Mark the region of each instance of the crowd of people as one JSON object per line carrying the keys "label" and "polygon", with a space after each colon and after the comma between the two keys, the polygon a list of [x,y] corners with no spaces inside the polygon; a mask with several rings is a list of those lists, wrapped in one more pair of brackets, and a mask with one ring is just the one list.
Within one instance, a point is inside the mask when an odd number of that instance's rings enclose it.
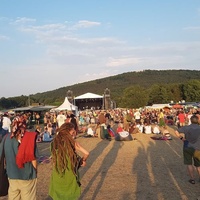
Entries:
{"label": "crowd of people", "polygon": [[[27,127],[28,122],[26,114],[17,114],[11,121],[6,112],[1,119],[1,134],[0,153],[2,164],[6,166],[6,168],[9,185],[6,192],[2,192],[0,187],[0,194],[7,195],[9,200],[18,199],[25,199],[36,200],[37,169],[37,160],[39,156],[37,147],[38,137],[41,133],[40,122],[36,122],[36,130],[28,130]],[[48,128],[47,126],[44,127],[43,142],[47,136],[48,141],[51,141],[51,157],[53,166],[49,190],[49,196],[53,199],[77,199],[80,195],[80,181],[78,167],[86,165],[86,161],[90,153],[82,147],[75,139],[76,135],[76,126],[70,121],[59,124],[56,123],[56,131],[54,137],[49,137]],[[81,152],[82,157],[78,156]],[[1,181],[3,181],[1,176]]]}
{"label": "crowd of people", "polygon": [[[154,134],[159,138],[171,139],[167,126],[168,120],[168,116],[172,117],[174,126],[177,127],[176,134],[183,141],[184,163],[187,167],[190,177],[189,183],[195,184],[194,171],[194,166],[196,167],[200,178],[200,128],[199,124],[200,120],[200,109],[191,109],[188,111],[182,110],[165,110],[161,109],[157,110],[139,109],[115,109],[111,110],[94,110],[80,111],[77,116],[71,111],[50,112],[38,113],[18,113],[11,117],[7,112],[0,116],[0,156],[4,149],[6,166],[9,182],[8,199],[36,199],[37,167],[37,159],[39,156],[37,146],[37,142],[50,142],[53,167],[49,189],[49,194],[52,199],[77,199],[80,195],[80,183],[78,171],[78,167],[86,165],[86,161],[90,153],[80,145],[76,140],[80,135],[84,137],[97,137],[103,139],[111,140],[111,138],[123,133],[123,135],[140,133],[147,134]],[[82,154],[82,158],[78,155],[78,151]]]}

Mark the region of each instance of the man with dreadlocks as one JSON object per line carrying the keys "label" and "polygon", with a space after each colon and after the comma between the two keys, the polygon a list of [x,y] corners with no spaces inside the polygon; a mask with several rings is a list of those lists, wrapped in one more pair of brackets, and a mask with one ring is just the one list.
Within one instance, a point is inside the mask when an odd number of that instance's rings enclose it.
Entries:
{"label": "man with dreadlocks", "polygon": [[5,158],[6,168],[9,181],[8,199],[11,200],[15,199],[16,200],[24,199],[31,200],[36,200],[36,194],[37,172],[37,168],[36,155],[37,151],[36,144],[36,132],[28,132],[26,129],[26,119],[24,115],[22,116],[17,116],[12,122],[12,128],[11,133],[6,134],[3,140],[0,147],[0,153],[4,146]]}
{"label": "man with dreadlocks", "polygon": [[[75,135],[76,135],[73,123],[64,123],[59,129],[58,127],[57,133],[53,140],[51,144],[51,149],[53,165],[53,169],[50,182],[49,195],[54,200],[75,200],[80,197],[81,191],[78,170],[78,166],[86,166],[86,160],[89,156],[89,152],[82,147],[78,142],[74,140]],[[83,154],[83,158],[79,159],[80,158],[76,152],[78,151]]]}

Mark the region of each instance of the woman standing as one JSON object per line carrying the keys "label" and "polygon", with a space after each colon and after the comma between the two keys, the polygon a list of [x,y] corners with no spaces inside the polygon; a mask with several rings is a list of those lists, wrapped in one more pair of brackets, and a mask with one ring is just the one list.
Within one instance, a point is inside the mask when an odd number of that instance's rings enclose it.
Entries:
{"label": "woman standing", "polygon": [[158,115],[158,120],[160,128],[161,127],[165,126],[164,114],[162,109],[160,109],[160,111]]}
{"label": "woman standing", "polygon": [[[82,167],[86,165],[86,160],[89,156],[89,152],[82,147],[79,143],[74,140],[74,137],[76,134],[73,123],[64,123],[58,130],[54,139],[51,145],[51,149],[53,164],[53,169],[50,182],[49,195],[55,200],[75,200],[80,197],[81,191],[78,170],[77,170],[79,163]],[[83,155],[81,165],[76,152],[76,151],[80,151]]]}

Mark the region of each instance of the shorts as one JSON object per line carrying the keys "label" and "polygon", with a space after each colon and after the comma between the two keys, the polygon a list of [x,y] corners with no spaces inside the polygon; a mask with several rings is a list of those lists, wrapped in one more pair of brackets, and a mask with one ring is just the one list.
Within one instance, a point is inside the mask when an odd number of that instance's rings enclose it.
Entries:
{"label": "shorts", "polygon": [[186,165],[193,165],[193,163],[195,167],[199,167],[200,165],[200,161],[197,156],[195,157],[194,158],[195,149],[188,147],[187,147],[183,149],[184,163]]}
{"label": "shorts", "polygon": [[180,122],[180,126],[185,126],[185,122]]}

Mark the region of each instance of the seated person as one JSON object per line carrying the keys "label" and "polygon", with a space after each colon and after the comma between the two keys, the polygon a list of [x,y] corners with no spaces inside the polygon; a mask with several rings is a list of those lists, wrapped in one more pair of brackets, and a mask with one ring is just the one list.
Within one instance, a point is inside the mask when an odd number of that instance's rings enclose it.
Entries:
{"label": "seated person", "polygon": [[43,133],[42,132],[43,138],[44,143],[45,142],[49,142],[53,140],[53,138],[51,138],[50,133],[49,134],[48,130],[46,126],[45,129]]}
{"label": "seated person", "polygon": [[151,125],[147,123],[147,124],[144,125],[144,133],[147,134],[151,134],[152,133],[152,129]]}
{"label": "seated person", "polygon": [[122,132],[124,131],[123,127],[123,123],[119,122],[121,123],[118,123],[118,126],[116,131],[117,133]]}
{"label": "seated person", "polygon": [[118,141],[128,141],[133,140],[133,138],[129,132],[125,131],[123,127],[123,125],[121,122],[118,124],[117,133],[115,136],[115,140]]}
{"label": "seated person", "polygon": [[87,135],[93,137],[94,136],[94,132],[90,126],[87,131]]}
{"label": "seated person", "polygon": [[88,125],[87,128],[87,135],[89,136],[93,136],[91,137],[96,136],[96,134],[97,124],[93,123],[92,123]]}
{"label": "seated person", "polygon": [[136,123],[136,129],[137,127],[140,133],[144,133],[144,125],[142,123],[138,123],[137,125]]}
{"label": "seated person", "polygon": [[169,134],[169,129],[168,131],[167,126],[163,126],[163,129],[162,134],[164,135]]}
{"label": "seated person", "polygon": [[162,134],[164,135],[162,136],[169,140],[171,140],[172,139],[168,129],[167,130],[167,126],[164,126],[163,129]]}
{"label": "seated person", "polygon": [[135,123],[131,123],[129,129],[129,133],[131,134],[135,134],[139,132],[139,130],[136,126]]}
{"label": "seated person", "polygon": [[41,129],[42,128],[38,125],[38,127],[37,125],[35,131],[37,134],[36,142],[42,142]]}
{"label": "seated person", "polygon": [[156,134],[160,134],[161,132],[158,125],[156,123],[155,126],[153,128],[153,133]]}

